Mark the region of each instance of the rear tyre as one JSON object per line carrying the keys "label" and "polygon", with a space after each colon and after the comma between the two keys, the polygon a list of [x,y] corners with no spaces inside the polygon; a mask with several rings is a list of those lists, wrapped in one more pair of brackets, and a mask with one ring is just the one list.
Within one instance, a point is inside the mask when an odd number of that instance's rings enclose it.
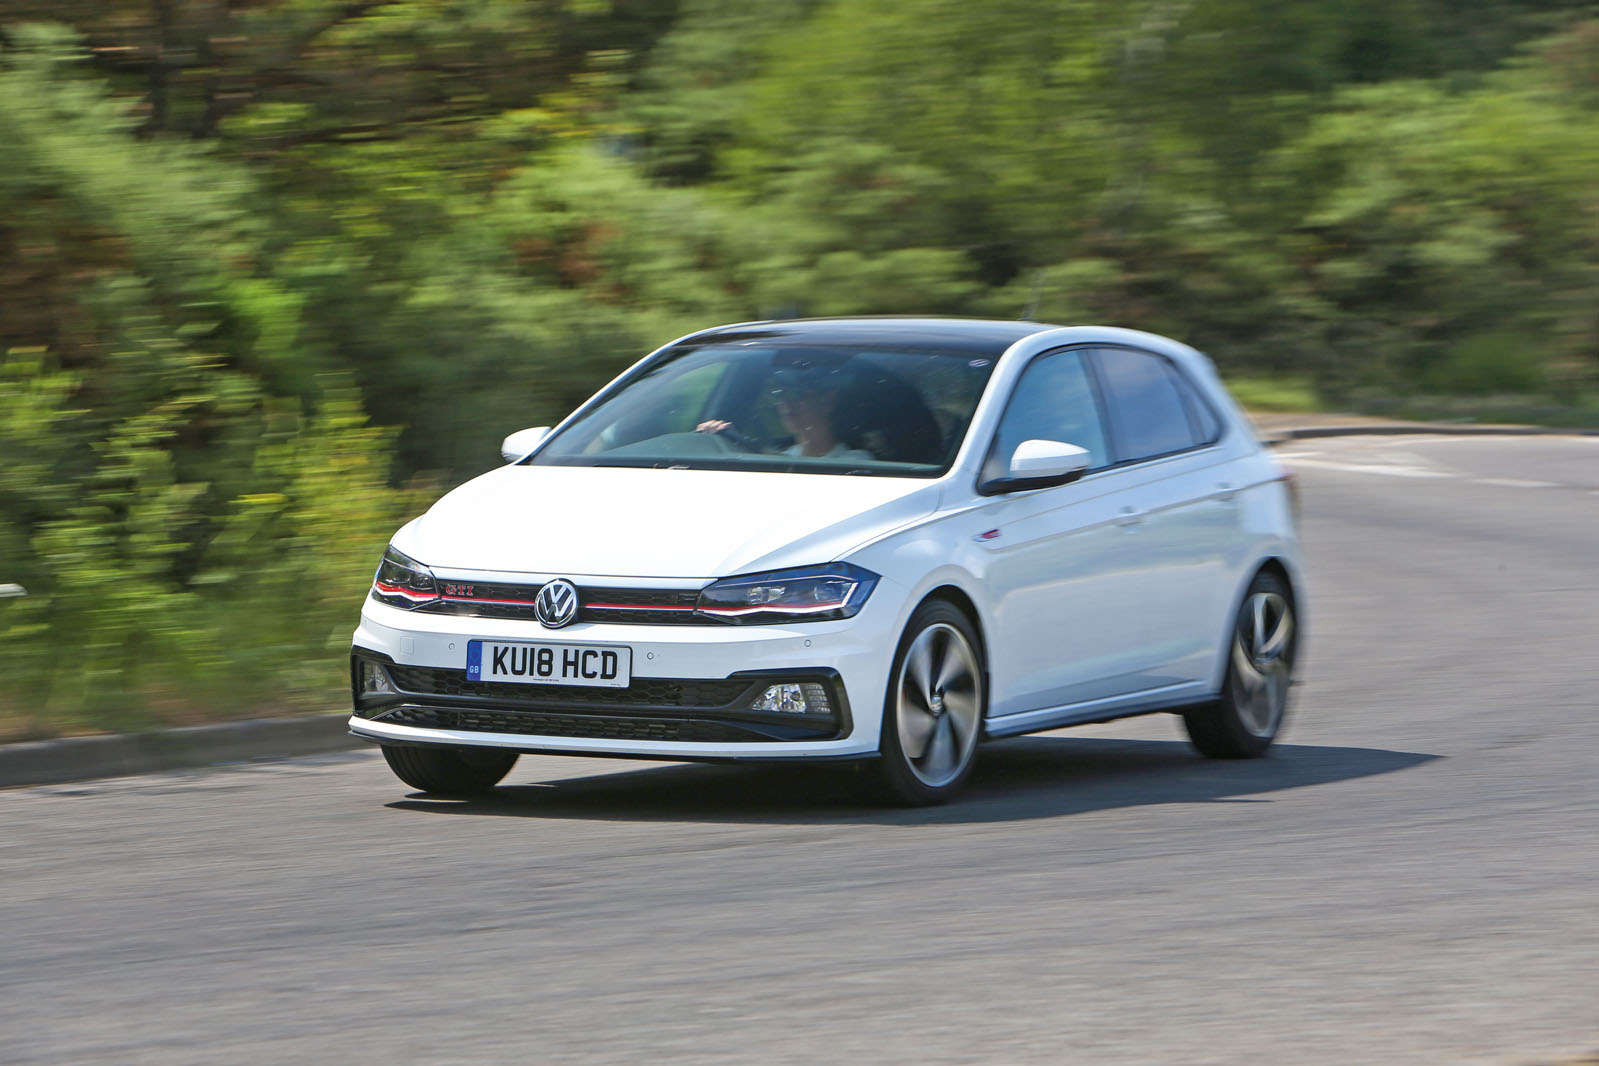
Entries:
{"label": "rear tyre", "polygon": [[519,753],[488,749],[460,749],[440,747],[415,747],[383,745],[382,752],[392,771],[405,783],[423,792],[451,795],[470,795],[488,791],[504,778],[517,760]]}
{"label": "rear tyre", "polygon": [[1230,635],[1227,673],[1221,694],[1215,702],[1183,713],[1191,744],[1204,755],[1214,758],[1252,758],[1264,755],[1280,731],[1287,711],[1296,634],[1293,604],[1286,584],[1277,575],[1265,571],[1257,575],[1246,593]]}
{"label": "rear tyre", "polygon": [[872,768],[878,797],[899,805],[918,806],[942,803],[957,791],[972,771],[985,708],[985,668],[975,632],[965,614],[948,601],[932,600],[919,607],[908,624],[894,660],[884,707],[879,758]]}

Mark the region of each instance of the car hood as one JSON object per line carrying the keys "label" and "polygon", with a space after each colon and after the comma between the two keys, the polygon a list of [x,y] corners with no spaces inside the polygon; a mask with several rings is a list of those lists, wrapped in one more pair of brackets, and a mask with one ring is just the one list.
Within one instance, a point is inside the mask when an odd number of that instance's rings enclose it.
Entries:
{"label": "car hood", "polygon": [[450,492],[394,538],[396,548],[427,565],[445,569],[569,575],[705,578],[839,560],[848,551],[888,531],[932,513],[940,496],[937,482],[917,479],[754,472],[509,465],[487,473]]}

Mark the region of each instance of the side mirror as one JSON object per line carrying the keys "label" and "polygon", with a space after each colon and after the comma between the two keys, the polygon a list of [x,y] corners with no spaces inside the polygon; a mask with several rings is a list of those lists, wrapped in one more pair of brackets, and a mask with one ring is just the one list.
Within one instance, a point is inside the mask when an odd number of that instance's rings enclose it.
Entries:
{"label": "side mirror", "polygon": [[501,451],[502,457],[508,462],[514,462],[528,455],[548,434],[551,427],[541,426],[521,430],[508,435],[503,441]]}
{"label": "side mirror", "polygon": [[985,482],[979,489],[981,495],[991,495],[1063,485],[1080,478],[1087,470],[1092,457],[1087,450],[1073,444],[1050,440],[1033,439],[1025,441],[1018,445],[1010,460],[1007,475]]}

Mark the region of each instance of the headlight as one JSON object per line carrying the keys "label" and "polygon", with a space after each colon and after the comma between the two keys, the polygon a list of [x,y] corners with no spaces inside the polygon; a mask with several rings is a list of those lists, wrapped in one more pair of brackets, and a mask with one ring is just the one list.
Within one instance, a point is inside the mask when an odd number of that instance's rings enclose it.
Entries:
{"label": "headlight", "polygon": [[701,591],[696,609],[699,613],[728,622],[748,624],[831,620],[852,617],[862,608],[880,576],[848,563],[833,563],[825,566],[797,568],[729,578],[713,583]]}
{"label": "headlight", "polygon": [[375,575],[371,592],[372,598],[389,605],[409,609],[440,599],[438,584],[430,569],[391,547],[386,550]]}

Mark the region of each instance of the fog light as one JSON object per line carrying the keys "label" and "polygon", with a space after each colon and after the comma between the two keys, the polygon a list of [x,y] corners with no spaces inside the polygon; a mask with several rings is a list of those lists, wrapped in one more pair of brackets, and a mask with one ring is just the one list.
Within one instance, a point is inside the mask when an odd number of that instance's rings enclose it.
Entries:
{"label": "fog light", "polygon": [[773,684],[752,702],[751,709],[771,713],[822,715],[829,715],[832,711],[826,688],[818,683]]}
{"label": "fog light", "polygon": [[378,663],[362,660],[360,668],[360,691],[362,695],[387,695],[396,694],[396,690],[388,678],[385,670]]}

